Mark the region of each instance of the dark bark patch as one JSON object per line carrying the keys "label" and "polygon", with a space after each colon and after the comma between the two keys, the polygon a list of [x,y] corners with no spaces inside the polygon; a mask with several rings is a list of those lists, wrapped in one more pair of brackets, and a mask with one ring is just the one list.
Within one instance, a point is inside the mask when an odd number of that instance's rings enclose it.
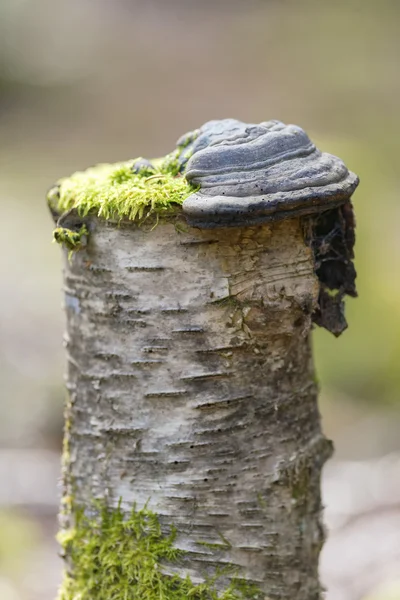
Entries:
{"label": "dark bark patch", "polygon": [[344,312],[344,299],[346,295],[356,298],[357,294],[355,283],[356,271],[353,263],[354,255],[355,231],[355,221],[352,203],[349,201],[341,206],[312,216],[305,219],[305,237],[313,252],[315,264],[315,271],[320,283],[320,288],[317,308],[313,314],[313,321],[318,325],[325,328],[337,337],[348,327]]}

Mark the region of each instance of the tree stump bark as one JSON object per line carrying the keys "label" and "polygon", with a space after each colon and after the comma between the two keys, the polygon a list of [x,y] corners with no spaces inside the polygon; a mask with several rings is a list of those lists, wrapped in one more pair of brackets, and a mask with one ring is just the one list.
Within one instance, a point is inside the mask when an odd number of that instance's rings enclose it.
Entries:
{"label": "tree stump bark", "polygon": [[[311,250],[306,244],[299,218],[282,222],[248,227],[177,231],[172,223],[165,223],[148,232],[131,223],[118,227],[96,220],[88,248],[65,261],[65,300],[67,315],[68,388],[70,397],[66,414],[68,454],[64,468],[65,493],[77,506],[90,507],[95,497],[116,508],[121,498],[123,511],[146,505],[157,514],[165,531],[171,525],[177,528],[176,546],[185,551],[179,565],[165,565],[164,570],[200,582],[220,567],[231,565],[246,580],[255,584],[270,599],[310,600],[319,598],[318,558],[323,539],[320,496],[320,471],[332,448],[321,432],[310,344],[311,317],[320,292]],[[225,587],[230,577],[223,575],[216,586]]]}
{"label": "tree stump bark", "polygon": [[[359,181],[338,158],[319,152],[301,129],[274,121],[253,125],[227,120],[211,122],[179,139],[177,150],[161,162],[141,159],[77,173],[51,190],[47,199],[58,224],[54,237],[71,251],[65,254],[65,303],[67,315],[67,399],[63,475],[64,485],[61,538],[67,569],[60,600],[319,600],[318,558],[325,534],[321,522],[320,473],[332,449],[321,430],[310,341],[313,320],[338,335],[346,326],[343,311],[343,295],[356,295],[353,263],[354,223],[350,197]],[[137,225],[146,212],[161,212],[163,218]]]}

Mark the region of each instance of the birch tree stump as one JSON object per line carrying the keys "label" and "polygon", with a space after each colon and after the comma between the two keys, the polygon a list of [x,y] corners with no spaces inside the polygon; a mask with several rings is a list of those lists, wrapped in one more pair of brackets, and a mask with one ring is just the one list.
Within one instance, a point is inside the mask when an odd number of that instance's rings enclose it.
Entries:
{"label": "birch tree stump", "polygon": [[[310,339],[313,315],[321,314],[321,298],[333,296],[341,301],[346,287],[343,275],[337,294],[329,294],[329,283],[318,260],[337,250],[337,235],[332,235],[324,248],[319,237],[341,222],[340,239],[350,253],[352,226],[344,227],[342,204],[348,206],[349,193],[322,207],[314,203],[311,211],[318,216],[303,217],[304,204],[284,208],[290,213],[272,219],[263,211],[218,216],[218,211],[207,221],[201,209],[200,225],[190,210],[185,218],[185,203],[194,203],[191,195],[174,216],[163,217],[154,229],[129,220],[103,219],[91,211],[83,218],[75,208],[60,225],[90,237],[87,245],[65,260],[66,347],[68,359],[64,467],[63,543],[67,565],[67,584],[61,594],[62,600],[153,599],[167,595],[138,591],[136,578],[114,563],[123,557],[108,558],[98,539],[100,504],[128,519],[132,509],[156,516],[163,537],[176,528],[173,546],[180,554],[153,565],[160,577],[174,582],[169,600],[176,597],[279,600],[318,600],[321,596],[318,574],[318,558],[324,536],[321,520],[320,473],[332,447],[321,431]],[[97,531],[94,567],[81,567],[82,555],[71,534],[79,525],[79,510],[91,521],[79,543],[90,548],[91,531]],[[187,167],[181,159],[188,181],[192,172],[195,185],[200,178],[195,149]],[[181,581],[192,591],[179,595]],[[135,549],[134,535],[130,532],[131,551]],[[317,208],[326,216],[321,222]],[[208,188],[202,185],[197,197]]]}

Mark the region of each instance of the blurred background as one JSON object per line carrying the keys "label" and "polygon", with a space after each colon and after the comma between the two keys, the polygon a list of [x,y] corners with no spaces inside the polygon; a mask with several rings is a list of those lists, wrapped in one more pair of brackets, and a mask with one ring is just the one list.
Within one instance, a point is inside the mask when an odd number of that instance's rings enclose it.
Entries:
{"label": "blurred background", "polygon": [[400,84],[400,3],[396,0],[299,1],[271,0],[236,2],[232,0],[0,0],[0,583],[0,600],[54,600],[62,567],[54,537],[57,527],[59,456],[61,450],[64,358],[62,344],[64,320],[61,308],[61,260],[59,247],[51,244],[52,226],[45,204],[45,192],[56,179],[95,163],[166,154],[181,134],[213,118],[233,117],[252,123],[274,118],[302,126],[321,149],[339,155],[362,181],[354,197],[357,219],[356,264],[360,299],[347,301],[348,331],[338,340],[325,331],[314,331],[315,356],[321,387],[321,408],[325,433],[334,440],[337,452],[324,471],[323,491],[329,537],[321,558],[321,576],[327,589],[327,600],[400,600],[400,211],[399,194]]}

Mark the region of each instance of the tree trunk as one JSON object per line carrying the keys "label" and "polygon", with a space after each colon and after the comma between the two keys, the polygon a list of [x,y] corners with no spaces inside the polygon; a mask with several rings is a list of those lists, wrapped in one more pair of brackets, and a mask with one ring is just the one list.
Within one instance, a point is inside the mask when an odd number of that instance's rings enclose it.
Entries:
{"label": "tree trunk", "polygon": [[[321,523],[320,471],[332,448],[321,432],[310,343],[311,316],[317,305],[319,286],[314,270],[314,260],[299,217],[270,224],[212,229],[180,228],[165,220],[151,231],[128,222],[118,225],[92,217],[90,244],[65,262],[65,300],[67,313],[68,391],[64,461],[64,529],[76,525],[76,513],[83,509],[92,517],[99,502],[128,516],[134,507],[155,513],[166,536],[171,526],[177,528],[174,546],[182,550],[178,561],[163,560],[160,569],[165,576],[189,577],[194,584],[211,581],[217,592],[223,594],[234,577],[255,584],[252,590],[228,596],[277,600],[319,600],[318,559],[324,535]],[[69,542],[64,544],[69,578],[73,580],[79,565]],[[94,584],[101,590],[106,571],[98,561]],[[102,594],[88,596],[81,590],[83,600],[103,598]],[[215,598],[206,588],[204,598]]]}

